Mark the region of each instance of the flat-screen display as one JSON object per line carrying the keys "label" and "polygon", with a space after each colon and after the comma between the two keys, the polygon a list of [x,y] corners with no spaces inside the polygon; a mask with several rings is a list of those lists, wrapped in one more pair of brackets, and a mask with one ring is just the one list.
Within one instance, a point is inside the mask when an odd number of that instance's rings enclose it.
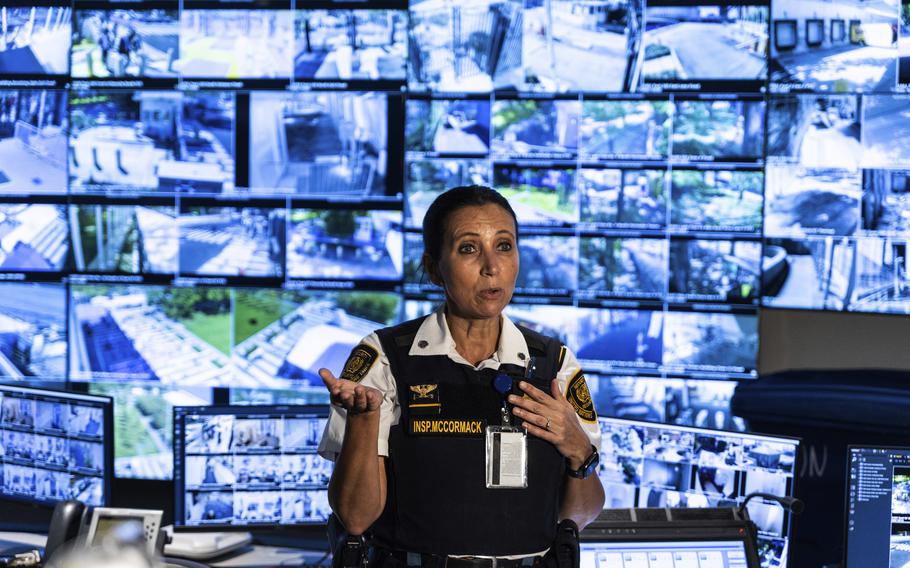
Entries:
{"label": "flat-screen display", "polygon": [[0,500],[17,500],[51,507],[58,501],[74,499],[92,506],[104,506],[110,504],[113,473],[113,425],[112,402],[108,397],[6,385],[0,385],[0,487]]}
{"label": "flat-screen display", "polygon": [[580,544],[580,568],[706,568],[710,566],[729,568],[749,568],[747,546],[745,540],[701,540],[695,541],[677,540],[640,542],[632,541],[603,541],[583,540]]}
{"label": "flat-screen display", "polygon": [[850,446],[847,457],[848,473],[845,552],[845,567],[854,568],[870,564],[893,567],[905,566],[910,559],[907,543],[910,539],[910,465],[910,447],[866,447]]}
{"label": "flat-screen display", "polygon": [[[798,469],[799,441],[795,439],[602,417],[599,418],[602,435],[600,475],[607,496],[604,508],[657,507],[737,507],[752,492],[763,492],[781,496],[793,496]],[[763,567],[785,566],[787,562],[791,516],[776,503],[753,497],[747,505],[750,518],[758,527],[758,554]]]}
{"label": "flat-screen display", "polygon": [[217,406],[205,408],[177,407],[174,411],[175,486],[175,529],[213,530],[298,525],[324,524],[330,514],[327,490],[333,464],[317,455],[316,450],[329,413],[326,406]]}
{"label": "flat-screen display", "polygon": [[[422,221],[432,200],[449,187],[491,184],[510,201],[520,226],[521,270],[509,315],[524,325],[562,339],[604,386],[603,403],[625,416],[742,429],[726,407],[732,380],[756,377],[760,308],[789,308],[909,314],[907,260],[910,176],[910,76],[901,66],[910,28],[898,5],[887,0],[845,0],[834,5],[781,0],[580,2],[571,0],[382,0],[354,4],[331,1],[144,0],[127,4],[97,0],[7,0],[0,9],[0,334],[0,378],[73,380],[117,392],[118,408],[157,390],[194,393],[175,401],[207,405],[213,387],[239,390],[217,396],[245,402],[313,401],[325,393],[316,373],[322,365],[339,370],[350,347],[375,329],[426,313],[443,296],[422,271]],[[118,475],[167,478],[171,466],[162,419],[116,449]],[[133,427],[153,415],[131,408]]]}

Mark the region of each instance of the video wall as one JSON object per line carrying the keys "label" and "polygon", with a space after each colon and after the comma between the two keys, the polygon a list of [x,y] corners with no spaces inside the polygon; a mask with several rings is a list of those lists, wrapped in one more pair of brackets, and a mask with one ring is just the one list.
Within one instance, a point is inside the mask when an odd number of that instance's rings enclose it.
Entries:
{"label": "video wall", "polygon": [[901,133],[910,129],[910,84],[907,7],[887,0],[745,0],[717,3],[682,0],[485,0],[463,3],[434,0],[379,0],[352,7],[348,2],[265,0],[255,3],[147,0],[128,5],[102,0],[12,0],[0,6],[0,374],[12,380],[63,380],[116,400],[118,476],[168,478],[172,472],[170,407],[212,404],[225,387],[232,403],[319,403],[327,401],[317,369],[340,369],[351,347],[374,329],[429,313],[443,298],[419,268],[422,217],[434,197],[450,186],[474,183],[492,185],[508,196],[521,222],[521,270],[510,318],[563,340],[582,360],[600,414],[713,428],[743,429],[727,407],[736,381],[756,377],[760,307],[907,313],[910,152]]}

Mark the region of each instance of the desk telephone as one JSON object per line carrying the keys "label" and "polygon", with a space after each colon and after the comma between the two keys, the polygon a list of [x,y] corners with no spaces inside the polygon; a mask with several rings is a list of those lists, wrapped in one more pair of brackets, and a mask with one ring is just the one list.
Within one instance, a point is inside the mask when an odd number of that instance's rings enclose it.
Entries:
{"label": "desk telephone", "polygon": [[100,507],[88,508],[82,502],[69,500],[57,503],[50,523],[44,558],[48,559],[65,543],[74,542],[76,546],[92,546],[101,544],[105,538],[126,523],[140,523],[149,554],[162,553],[165,544],[166,534],[161,528],[162,511],[135,509]]}

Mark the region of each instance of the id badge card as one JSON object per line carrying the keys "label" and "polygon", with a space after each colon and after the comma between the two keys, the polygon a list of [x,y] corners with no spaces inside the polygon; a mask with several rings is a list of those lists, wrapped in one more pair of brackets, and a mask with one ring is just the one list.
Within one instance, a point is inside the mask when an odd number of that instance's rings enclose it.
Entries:
{"label": "id badge card", "polygon": [[527,434],[523,429],[507,426],[487,426],[486,431],[486,487],[492,489],[527,488]]}

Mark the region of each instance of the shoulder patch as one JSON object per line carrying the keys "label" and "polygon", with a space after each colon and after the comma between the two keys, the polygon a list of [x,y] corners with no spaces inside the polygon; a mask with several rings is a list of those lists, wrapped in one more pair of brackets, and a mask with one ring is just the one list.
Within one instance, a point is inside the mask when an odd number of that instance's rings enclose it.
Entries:
{"label": "shoulder patch", "polygon": [[378,358],[378,353],[376,349],[369,345],[361,343],[352,350],[344,366],[340,378],[356,382],[360,382],[368,372]]}
{"label": "shoulder patch", "polygon": [[560,345],[560,348],[558,356],[557,367],[556,365],[557,371],[561,369],[565,359],[567,349],[565,345]]}
{"label": "shoulder patch", "polygon": [[566,394],[567,399],[582,420],[589,423],[597,423],[597,417],[593,402],[582,370],[579,369],[577,373],[571,378],[567,385]]}

